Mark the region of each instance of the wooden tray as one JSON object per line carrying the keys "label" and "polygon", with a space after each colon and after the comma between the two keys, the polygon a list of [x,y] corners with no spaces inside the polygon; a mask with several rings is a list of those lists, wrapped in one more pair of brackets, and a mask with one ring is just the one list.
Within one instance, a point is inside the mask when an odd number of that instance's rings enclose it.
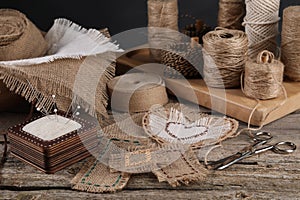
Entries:
{"label": "wooden tray", "polygon": [[[176,96],[200,105],[214,110],[247,123],[249,119],[250,114],[257,103],[256,101],[245,96],[240,89],[228,89],[224,90],[220,89],[208,88],[202,79],[192,79],[188,81],[176,79],[165,79],[167,88],[173,92]],[[260,101],[260,105],[254,112],[250,123],[257,126],[264,125],[276,120],[297,110],[300,109],[300,82],[284,82],[284,85],[287,91],[288,98],[285,104],[277,109],[279,104],[284,100],[280,98],[269,100]],[[117,63],[117,71],[122,72],[134,67],[148,63],[156,63],[150,54],[149,49],[145,48],[141,49],[130,52],[118,58]]]}

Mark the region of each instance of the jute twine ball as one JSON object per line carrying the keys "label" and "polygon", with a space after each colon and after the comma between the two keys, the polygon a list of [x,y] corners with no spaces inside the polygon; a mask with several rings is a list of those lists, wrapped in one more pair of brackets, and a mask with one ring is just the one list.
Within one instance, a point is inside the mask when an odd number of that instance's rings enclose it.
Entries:
{"label": "jute twine ball", "polygon": [[245,28],[242,26],[244,15],[245,17],[246,11],[245,4],[244,0],[219,0],[219,4],[218,21],[218,26],[230,29],[242,30]]}
{"label": "jute twine ball", "polygon": [[159,48],[158,47],[162,48],[170,43],[174,43],[179,37],[171,31],[170,33],[162,32],[155,27],[166,28],[173,30],[178,31],[178,4],[177,0],[148,0],[148,40],[150,47],[155,47],[151,51],[152,56],[157,60],[160,61],[161,57],[161,50],[155,50]]}
{"label": "jute twine ball", "polygon": [[283,75],[284,67],[283,63],[275,59],[274,58],[274,54],[266,50],[259,53],[256,61],[251,60],[247,61],[245,67],[244,82],[244,86],[243,91],[245,95],[251,98],[265,100],[275,98],[282,94],[282,89]]}
{"label": "jute twine ball", "polygon": [[204,65],[203,69],[204,75],[204,79],[206,83],[209,87],[224,88],[231,88],[240,86],[240,78],[241,74],[244,69],[245,64],[247,56],[248,44],[248,40],[246,35],[243,31],[226,29],[217,29],[206,34],[203,38],[203,55]]}
{"label": "jute twine ball", "polygon": [[290,79],[296,81],[300,81],[300,6],[292,6],[285,9],[284,8],[283,17],[282,33],[281,50],[282,52],[281,57],[282,61],[285,65],[285,75]]}

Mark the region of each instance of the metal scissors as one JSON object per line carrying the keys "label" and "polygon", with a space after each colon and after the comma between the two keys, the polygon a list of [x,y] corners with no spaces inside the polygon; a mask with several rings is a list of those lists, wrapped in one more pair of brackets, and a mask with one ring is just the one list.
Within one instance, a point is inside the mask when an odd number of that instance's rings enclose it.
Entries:
{"label": "metal scissors", "polygon": [[261,146],[265,145],[270,141],[271,141],[273,137],[272,136],[269,132],[259,132],[255,134],[254,135],[253,140],[255,142],[251,145],[246,147],[237,153],[217,161],[210,162],[207,167],[210,169],[215,169],[222,170],[238,162],[243,159],[271,150],[275,153],[282,154],[286,154],[294,152],[297,148],[295,144],[291,142],[279,142],[275,144],[262,147]]}

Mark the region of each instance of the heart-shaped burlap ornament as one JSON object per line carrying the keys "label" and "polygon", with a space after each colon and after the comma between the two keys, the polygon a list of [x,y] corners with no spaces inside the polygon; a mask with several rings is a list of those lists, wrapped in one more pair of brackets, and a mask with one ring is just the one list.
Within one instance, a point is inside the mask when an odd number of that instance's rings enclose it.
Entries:
{"label": "heart-shaped burlap ornament", "polygon": [[212,145],[220,142],[224,140],[229,137],[235,136],[236,131],[238,127],[238,122],[231,118],[209,115],[199,112],[195,114],[193,112],[193,120],[192,120],[182,112],[174,108],[155,108],[146,113],[143,119],[143,127],[146,133],[152,138],[158,142],[162,144],[169,143],[176,143],[180,142],[186,145],[189,145],[193,148],[199,148],[205,146]]}

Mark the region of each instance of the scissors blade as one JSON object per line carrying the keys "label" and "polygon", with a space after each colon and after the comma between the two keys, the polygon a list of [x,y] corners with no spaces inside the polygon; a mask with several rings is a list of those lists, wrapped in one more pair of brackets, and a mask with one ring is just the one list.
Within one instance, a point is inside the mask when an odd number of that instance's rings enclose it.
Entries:
{"label": "scissors blade", "polygon": [[236,153],[240,156],[233,160],[229,160],[229,162],[224,162],[224,164],[216,169],[222,170],[240,161],[245,158],[252,156],[254,153],[255,155],[256,149],[257,147],[265,144],[269,141],[266,140],[261,140],[263,141],[258,141],[253,144],[250,146],[244,148],[238,153]]}
{"label": "scissors blade", "polygon": [[268,142],[265,140],[263,141],[258,141],[251,145],[244,148],[235,154],[232,155],[224,158],[217,161],[212,162],[207,165],[207,168],[210,169],[214,169],[214,170],[218,169],[222,170],[243,159],[250,156],[255,152],[255,148],[258,146],[263,145]]}
{"label": "scissors blade", "polygon": [[232,160],[227,163],[225,163],[221,166],[216,169],[222,170],[234,164],[247,157],[251,156],[252,152],[253,151],[247,151],[249,152],[241,153],[236,153],[239,154],[239,157],[235,158],[237,159]]}
{"label": "scissors blade", "polygon": [[214,161],[210,162],[207,166],[208,169],[212,169],[215,170],[219,168],[225,164],[240,157],[241,155],[241,153],[239,152],[230,156],[228,156],[224,158],[217,161]]}

